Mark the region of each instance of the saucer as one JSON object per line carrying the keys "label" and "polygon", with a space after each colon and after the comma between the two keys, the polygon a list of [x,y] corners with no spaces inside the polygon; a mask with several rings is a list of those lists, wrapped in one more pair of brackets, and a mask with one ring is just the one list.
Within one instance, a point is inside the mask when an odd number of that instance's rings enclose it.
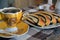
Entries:
{"label": "saucer", "polygon": [[[0,37],[6,38],[10,38],[18,36],[21,36],[27,33],[29,29],[29,25],[25,23],[22,21],[21,22],[17,24],[18,32],[14,33],[0,33]],[[4,22],[0,22],[0,27],[3,28],[3,29],[7,28],[7,24]],[[4,27],[5,27],[5,28],[4,28]]]}

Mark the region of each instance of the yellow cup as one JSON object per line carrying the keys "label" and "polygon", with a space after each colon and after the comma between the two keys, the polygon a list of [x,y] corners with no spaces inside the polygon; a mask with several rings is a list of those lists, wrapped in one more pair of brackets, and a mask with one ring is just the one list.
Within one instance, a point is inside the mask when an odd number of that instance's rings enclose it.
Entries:
{"label": "yellow cup", "polygon": [[22,14],[22,10],[18,11],[20,12],[12,13],[8,12],[6,13],[2,12],[2,16],[3,20],[7,25],[6,31],[11,32],[16,32],[18,29],[16,25],[18,24],[16,23],[19,23],[21,21],[23,13]]}

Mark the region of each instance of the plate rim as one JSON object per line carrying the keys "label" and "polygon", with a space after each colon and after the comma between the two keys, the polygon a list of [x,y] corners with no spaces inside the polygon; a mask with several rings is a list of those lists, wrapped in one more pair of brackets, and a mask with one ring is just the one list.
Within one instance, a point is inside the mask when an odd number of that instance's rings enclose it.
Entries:
{"label": "plate rim", "polygon": [[[55,28],[60,26],[60,25],[54,25],[55,26],[53,27],[45,27],[47,26],[43,27],[40,27],[30,23],[29,22],[25,20],[24,22],[25,22],[29,25],[36,27],[34,28],[43,29],[50,29]],[[54,26],[52,25],[50,25],[50,26]],[[59,23],[58,22],[58,24],[59,24]]]}
{"label": "plate rim", "polygon": [[26,34],[27,32],[28,34],[29,29],[29,25],[26,27],[28,27],[26,31],[25,33],[24,31],[24,33],[20,35],[16,35],[8,36],[0,36],[0,37],[7,38],[14,38],[12,37],[22,36]]}

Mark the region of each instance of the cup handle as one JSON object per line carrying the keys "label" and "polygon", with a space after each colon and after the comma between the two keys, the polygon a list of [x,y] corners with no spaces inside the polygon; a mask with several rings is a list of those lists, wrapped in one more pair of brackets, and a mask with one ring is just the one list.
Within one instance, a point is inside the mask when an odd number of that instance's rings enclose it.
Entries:
{"label": "cup handle", "polygon": [[4,12],[0,12],[0,22],[3,18],[3,14],[2,13]]}

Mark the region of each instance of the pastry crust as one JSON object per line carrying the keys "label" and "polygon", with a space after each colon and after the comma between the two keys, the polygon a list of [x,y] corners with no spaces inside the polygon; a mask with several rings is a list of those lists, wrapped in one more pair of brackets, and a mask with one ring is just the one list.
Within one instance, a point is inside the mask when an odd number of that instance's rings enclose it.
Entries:
{"label": "pastry crust", "polygon": [[[52,12],[40,11],[39,10],[40,14],[42,14],[47,15],[50,19],[50,21],[52,24],[56,24],[57,22],[56,18],[50,13]],[[49,16],[50,16],[51,17],[49,17]]]}
{"label": "pastry crust", "polygon": [[50,23],[50,19],[45,15],[41,13],[37,14],[39,13],[35,13],[35,15],[43,17],[46,19],[45,21],[47,27]]}
{"label": "pastry crust", "polygon": [[[26,16],[28,21],[29,21],[31,20],[35,26],[36,24],[41,27],[52,25],[54,24],[54,25],[59,22],[60,22],[60,16],[55,14],[51,12],[43,11],[38,11],[40,12],[33,13]],[[58,21],[58,22],[57,23],[57,21]]]}
{"label": "pastry crust", "polygon": [[29,15],[32,16],[39,18],[38,19],[38,20],[37,24],[42,27],[46,26],[45,25],[45,23],[43,19],[42,18],[42,17],[32,14]]}
{"label": "pastry crust", "polygon": [[50,13],[57,19],[57,23],[60,23],[60,16],[59,15],[55,13]]}

